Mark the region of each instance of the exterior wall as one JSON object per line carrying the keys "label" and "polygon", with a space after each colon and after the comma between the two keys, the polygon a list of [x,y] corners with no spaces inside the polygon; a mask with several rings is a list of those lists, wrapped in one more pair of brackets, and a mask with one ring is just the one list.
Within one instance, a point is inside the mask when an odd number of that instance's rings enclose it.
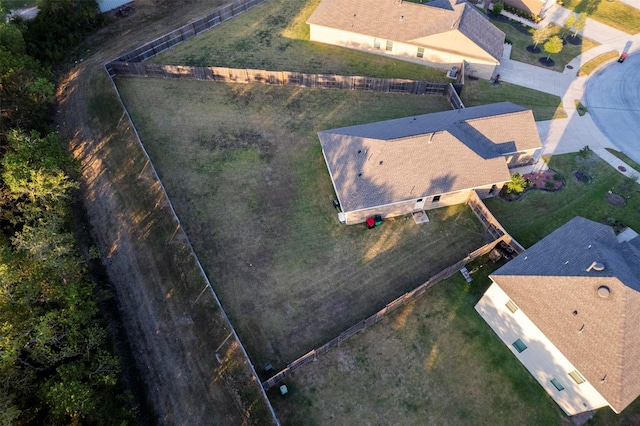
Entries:
{"label": "exterior wall", "polygon": [[[387,40],[316,25],[310,25],[310,40],[354,49],[376,54],[393,56],[402,60],[440,69],[447,70],[454,66],[460,66],[463,60],[470,64],[466,72],[483,79],[491,79],[498,62],[463,35],[457,31],[422,39],[419,46],[413,44],[394,41],[392,51],[386,51],[386,44]],[[424,58],[417,58],[418,47],[424,47]],[[374,48],[374,41],[380,41],[380,49]],[[447,46],[447,50],[443,50],[440,46]]]}
{"label": "exterior wall", "polygon": [[433,201],[434,195],[421,197],[403,202],[385,205],[363,210],[344,212],[346,224],[350,225],[364,222],[366,219],[375,215],[380,215],[384,218],[394,217],[413,213],[415,204],[418,199],[422,198],[425,202],[423,210],[430,210],[442,207],[466,203],[472,190],[470,189],[452,193],[440,195],[440,200],[436,202]]}
{"label": "exterior wall", "polygon": [[504,0],[504,3],[510,6],[514,7],[523,11],[526,11],[539,16],[541,13],[545,5],[545,1],[537,0]]}
{"label": "exterior wall", "polygon": [[[518,309],[513,313],[504,305],[510,300],[507,294],[494,282],[489,288],[475,307],[478,312],[510,350],[563,410],[568,416],[610,405],[587,380],[579,385],[568,374],[576,369],[533,323],[522,310]],[[514,348],[513,344],[518,338],[528,347],[520,353]],[[560,391],[550,382],[555,378],[564,386],[564,390]]]}

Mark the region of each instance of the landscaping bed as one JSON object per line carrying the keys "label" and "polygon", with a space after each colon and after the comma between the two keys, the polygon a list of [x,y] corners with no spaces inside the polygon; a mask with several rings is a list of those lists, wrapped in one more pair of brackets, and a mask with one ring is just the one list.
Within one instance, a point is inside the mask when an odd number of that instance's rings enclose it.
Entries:
{"label": "landscaping bed", "polygon": [[550,192],[560,191],[564,187],[565,183],[564,177],[560,174],[552,169],[548,169],[548,170],[524,174],[522,176],[527,184],[526,188],[521,192],[508,192],[505,187],[500,192],[499,196],[506,201],[518,201],[525,197],[530,191],[539,190]]}

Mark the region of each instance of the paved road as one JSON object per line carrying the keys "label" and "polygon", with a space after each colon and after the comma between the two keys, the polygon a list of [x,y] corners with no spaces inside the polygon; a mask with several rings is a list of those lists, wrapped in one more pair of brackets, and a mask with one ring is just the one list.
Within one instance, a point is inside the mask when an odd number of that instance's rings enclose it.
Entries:
{"label": "paved road", "polygon": [[595,124],[617,149],[624,152],[640,164],[640,52],[630,55],[622,65],[616,62],[611,63],[589,79],[586,86],[585,97],[589,112]]}

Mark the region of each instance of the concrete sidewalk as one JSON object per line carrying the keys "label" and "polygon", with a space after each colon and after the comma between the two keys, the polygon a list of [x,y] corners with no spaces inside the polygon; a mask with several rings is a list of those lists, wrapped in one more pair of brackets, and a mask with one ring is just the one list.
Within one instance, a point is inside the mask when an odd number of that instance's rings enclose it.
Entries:
{"label": "concrete sidewalk", "polygon": [[[587,51],[572,60],[562,72],[554,71],[542,67],[522,63],[508,58],[511,46],[505,46],[505,56],[496,70],[502,81],[533,89],[561,97],[562,106],[568,116],[567,118],[551,120],[537,123],[538,129],[543,145],[542,155],[564,154],[578,151],[586,146],[619,171],[629,177],[636,177],[640,184],[640,178],[634,169],[608,152],[605,148],[615,148],[611,142],[594,123],[589,113],[581,117],[576,110],[575,101],[579,101],[585,104],[584,97],[586,84],[589,77],[578,77],[577,73],[582,65],[601,54],[611,51],[626,52],[640,51],[640,34],[632,36],[604,25],[588,18],[583,33],[585,37],[598,41],[601,45]],[[556,5],[549,10],[546,20],[561,25],[572,12],[560,6]],[[637,3],[640,9],[640,0],[628,0],[628,2]],[[544,167],[539,164],[536,168]]]}

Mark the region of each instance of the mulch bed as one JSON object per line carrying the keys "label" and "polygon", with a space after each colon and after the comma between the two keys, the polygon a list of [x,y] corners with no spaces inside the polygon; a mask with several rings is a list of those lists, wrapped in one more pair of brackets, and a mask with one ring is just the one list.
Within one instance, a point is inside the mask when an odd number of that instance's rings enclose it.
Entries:
{"label": "mulch bed", "polygon": [[555,65],[555,61],[553,59],[542,57],[543,58],[539,58],[538,62],[543,65],[548,67],[552,67]]}
{"label": "mulch bed", "polygon": [[605,200],[611,205],[617,207],[622,207],[626,205],[626,201],[625,198],[618,194],[612,193],[610,192],[605,195]]}
{"label": "mulch bed", "polygon": [[587,174],[581,171],[577,171],[573,173],[574,178],[579,182],[584,184],[585,183],[590,183],[591,181],[591,177]]}
{"label": "mulch bed", "polygon": [[531,53],[536,54],[542,53],[540,48],[536,46],[535,47],[532,45],[530,45],[526,47],[526,50]]}
{"label": "mulch bed", "polygon": [[[565,183],[564,179],[557,180],[553,177],[558,173],[551,169],[547,170],[538,172],[523,174],[524,179],[530,182],[532,184],[522,192],[518,194],[505,194],[504,189],[500,191],[499,197],[507,201],[517,201],[523,198],[529,192],[533,190],[541,190],[550,192],[554,192],[558,191],[564,187]],[[554,186],[550,186],[552,182]]]}
{"label": "mulch bed", "polygon": [[582,37],[579,35],[575,36],[571,35],[572,36],[568,36],[563,39],[563,44],[566,43],[573,45],[581,45],[582,43]]}

